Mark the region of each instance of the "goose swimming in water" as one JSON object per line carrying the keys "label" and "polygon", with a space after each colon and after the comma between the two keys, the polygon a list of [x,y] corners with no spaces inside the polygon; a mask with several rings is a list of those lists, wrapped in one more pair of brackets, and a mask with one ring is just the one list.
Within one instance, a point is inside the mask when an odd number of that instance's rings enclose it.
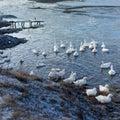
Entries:
{"label": "goose swimming in water", "polygon": [[97,53],[97,50],[95,46],[93,46],[92,52],[95,53]]}
{"label": "goose swimming in water", "polygon": [[116,74],[115,70],[113,68],[113,64],[112,66],[111,64],[110,69],[108,72],[109,75],[112,76]]}
{"label": "goose swimming in water", "polygon": [[75,49],[75,51],[73,55],[74,57],[78,57],[79,55],[77,51],[77,49]]}
{"label": "goose swimming in water", "polygon": [[100,95],[96,97],[94,98],[96,98],[98,102],[103,103],[107,103],[111,102],[112,99],[111,99],[113,95],[112,94],[108,94],[107,96]]}
{"label": "goose swimming in water", "polygon": [[46,51],[43,51],[42,54],[45,58],[47,55]]}
{"label": "goose swimming in water", "polygon": [[82,43],[82,41],[79,49],[80,52],[83,52],[85,49],[85,47]]}
{"label": "goose swimming in water", "polygon": [[54,49],[52,50],[56,53],[60,52],[59,51],[58,46],[57,44],[54,44]]}
{"label": "goose swimming in water", "polygon": [[105,69],[110,67],[111,66],[111,62],[104,63],[102,60],[100,67],[100,68]]}
{"label": "goose swimming in water", "polygon": [[102,52],[106,53],[104,52],[109,52],[109,48],[108,50],[105,46],[104,48],[103,46],[102,51]]}
{"label": "goose swimming in water", "polygon": [[62,40],[60,46],[61,48],[65,48],[65,45]]}
{"label": "goose swimming in water", "polygon": [[35,49],[32,49],[32,53],[36,55],[39,55],[39,51]]}
{"label": "goose swimming in water", "polygon": [[102,42],[101,48],[105,48],[106,47],[104,42]]}

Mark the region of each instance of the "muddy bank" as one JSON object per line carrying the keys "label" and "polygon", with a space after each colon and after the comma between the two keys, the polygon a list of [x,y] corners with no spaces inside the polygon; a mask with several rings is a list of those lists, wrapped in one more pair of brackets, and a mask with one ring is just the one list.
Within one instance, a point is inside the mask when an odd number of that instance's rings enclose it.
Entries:
{"label": "muddy bank", "polygon": [[[24,120],[28,120],[32,119],[37,120],[119,120],[120,118],[120,112],[119,114],[120,108],[120,89],[116,88],[112,88],[111,91],[115,98],[111,101],[113,102],[103,105],[97,102],[95,98],[88,98],[85,93],[85,89],[90,87],[89,86],[85,86],[81,88],[75,86],[71,84],[67,85],[62,83],[62,82],[57,83],[49,80],[40,80],[38,81],[26,79],[26,81],[22,81],[11,77],[0,76],[0,91],[1,89],[0,96],[0,114],[1,120],[6,117],[10,120],[20,120],[20,119]],[[5,114],[8,113],[9,111],[9,114]]]}

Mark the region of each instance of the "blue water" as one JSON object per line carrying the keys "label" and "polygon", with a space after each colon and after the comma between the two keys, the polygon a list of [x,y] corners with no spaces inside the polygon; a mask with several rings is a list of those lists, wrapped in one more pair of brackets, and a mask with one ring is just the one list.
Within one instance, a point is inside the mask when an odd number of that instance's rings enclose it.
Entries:
{"label": "blue water", "polygon": [[[22,57],[25,61],[22,68],[28,72],[32,70],[36,73],[35,74],[46,79],[49,72],[51,68],[56,67],[61,68],[66,68],[66,73],[65,78],[68,77],[71,71],[77,72],[77,78],[75,79],[79,79],[84,76],[88,76],[89,80],[88,81],[88,85],[93,86],[97,86],[100,84],[105,84],[107,83],[111,85],[120,87],[119,83],[118,85],[120,74],[120,34],[120,7],[85,7],[79,8],[78,0],[75,5],[75,0],[73,3],[74,6],[71,6],[72,2],[68,3],[69,2],[64,2],[52,4],[42,3],[38,3],[30,1],[20,1],[20,3],[16,2],[15,4],[9,2],[5,0],[1,1],[2,5],[0,9],[3,12],[0,14],[11,14],[17,16],[19,20],[32,20],[36,17],[39,20],[45,21],[43,28],[24,30],[18,33],[11,34],[11,35],[22,38],[25,37],[28,41],[27,43],[19,45],[11,49],[4,50],[7,54],[11,54],[11,65],[14,65],[15,69],[19,69],[19,61]],[[80,43],[85,38],[89,43],[93,39],[98,41],[98,52],[94,56],[88,48],[84,53],[79,53],[79,57],[75,59],[72,55],[68,57],[65,53],[66,50],[59,49],[61,50],[56,56],[53,51],[53,46],[54,42],[58,42],[58,46],[62,40],[66,45],[68,47],[71,40],[75,48],[79,49]],[[112,78],[108,75],[108,70],[100,71],[100,63],[102,60],[106,62],[111,61],[117,74]],[[37,56],[33,55],[30,49],[34,49],[34,48],[40,51],[40,53],[45,49],[48,54],[47,58],[45,58],[41,55],[37,57]],[[104,41],[107,47],[111,53],[107,54],[102,53],[100,45]],[[46,64],[46,66],[36,70],[35,64],[38,62]],[[29,9],[33,7],[41,7],[47,9]],[[74,8],[76,4],[78,8]],[[8,6],[10,9],[6,9]],[[69,7],[70,9],[65,9]],[[9,6],[6,5],[9,3]],[[111,2],[108,4],[112,4]]]}

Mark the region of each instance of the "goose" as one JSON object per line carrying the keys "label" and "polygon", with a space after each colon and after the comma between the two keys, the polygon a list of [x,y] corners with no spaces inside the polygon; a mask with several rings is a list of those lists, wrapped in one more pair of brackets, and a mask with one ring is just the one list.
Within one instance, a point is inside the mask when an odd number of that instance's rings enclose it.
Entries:
{"label": "goose", "polygon": [[80,52],[83,52],[85,49],[85,47],[82,43],[82,41],[79,49]]}
{"label": "goose", "polygon": [[90,43],[89,45],[89,49],[93,49],[94,48],[93,44]]}
{"label": "goose", "polygon": [[89,48],[92,49],[96,48],[98,44],[98,42],[94,41],[93,39],[89,44]]}
{"label": "goose", "polygon": [[51,69],[48,75],[49,78],[54,79],[52,78],[57,78],[56,71],[55,69]]}
{"label": "goose", "polygon": [[30,76],[34,75],[33,69],[32,72],[31,70],[29,75],[32,75]]}
{"label": "goose", "polygon": [[39,53],[39,51],[35,49],[32,49],[32,53],[36,55],[40,54]]}
{"label": "goose", "polygon": [[44,51],[43,50],[42,54],[45,58],[47,55],[48,54]]}
{"label": "goose", "polygon": [[103,47],[102,50],[102,52],[110,52],[108,51],[110,50],[105,47]]}
{"label": "goose", "polygon": [[102,92],[109,93],[109,85],[107,83],[105,86],[101,85],[99,85],[99,91]]}
{"label": "goose", "polygon": [[73,83],[77,86],[81,86],[86,84],[87,82],[88,77],[87,79],[87,77],[83,77],[82,79],[74,81]]}
{"label": "goose", "polygon": [[96,88],[92,88],[94,89],[86,89],[86,92],[87,96],[96,96],[97,92]]}
{"label": "goose", "polygon": [[76,75],[76,73],[72,72],[69,77],[69,78],[64,79],[63,82],[68,83],[73,83],[71,82],[75,81]]}
{"label": "goose", "polygon": [[71,48],[69,48],[66,50],[66,54],[71,54],[72,52]]}
{"label": "goose", "polygon": [[104,63],[102,60],[100,67],[101,68],[103,69],[108,68],[111,66],[111,62]]}
{"label": "goose", "polygon": [[62,40],[60,46],[61,48],[65,48],[65,45]]}
{"label": "goose", "polygon": [[95,97],[96,98],[98,102],[103,103],[107,103],[111,102],[111,98],[113,95],[112,94],[108,94],[107,96],[100,95]]}
{"label": "goose", "polygon": [[57,53],[59,52],[57,44],[55,44],[54,47],[54,52]]}
{"label": "goose", "polygon": [[95,46],[93,46],[92,52],[95,53],[97,53],[97,50]]}
{"label": "goose", "polygon": [[58,77],[61,78],[65,75],[65,69],[62,70],[58,72],[57,73]]}
{"label": "goose", "polygon": [[36,68],[38,68],[46,66],[44,63],[37,63],[36,66]]}
{"label": "goose", "polygon": [[70,48],[73,53],[75,50],[71,41],[70,44],[69,48]]}
{"label": "goose", "polygon": [[78,57],[79,55],[77,51],[77,49],[75,49],[75,51],[73,55],[74,57]]}
{"label": "goose", "polygon": [[105,48],[106,47],[103,41],[102,43],[101,48]]}
{"label": "goose", "polygon": [[113,68],[113,64],[112,66],[111,64],[110,69],[108,72],[109,75],[112,76],[116,74],[115,70]]}

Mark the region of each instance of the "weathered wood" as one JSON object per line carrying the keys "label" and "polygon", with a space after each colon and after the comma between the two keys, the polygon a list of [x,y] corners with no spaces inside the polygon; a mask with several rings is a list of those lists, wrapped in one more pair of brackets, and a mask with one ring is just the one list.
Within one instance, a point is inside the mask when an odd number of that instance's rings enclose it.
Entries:
{"label": "weathered wood", "polygon": [[[41,26],[41,22],[45,22],[44,21],[32,20],[34,21],[30,20],[26,20],[28,21],[12,21],[8,22],[10,23],[12,28],[17,28],[18,26],[23,29],[28,28],[36,28]],[[30,26],[26,27],[26,25],[27,24]]]}

